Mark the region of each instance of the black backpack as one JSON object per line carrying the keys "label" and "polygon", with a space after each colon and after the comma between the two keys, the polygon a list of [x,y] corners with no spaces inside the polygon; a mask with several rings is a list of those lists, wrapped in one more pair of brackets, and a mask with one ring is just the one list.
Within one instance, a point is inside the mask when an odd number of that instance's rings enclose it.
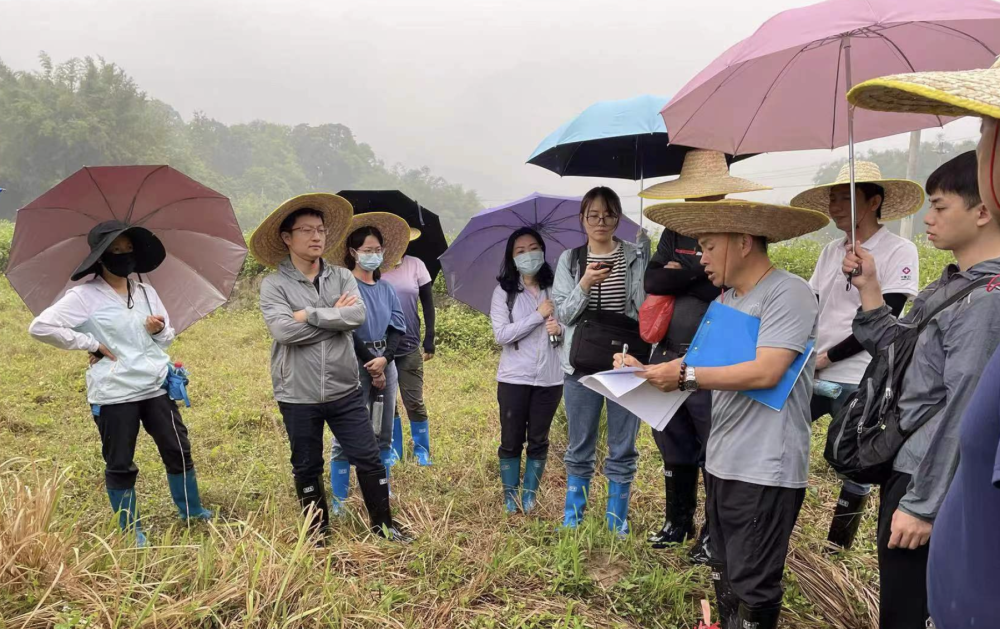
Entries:
{"label": "black backpack", "polygon": [[971,283],[943,302],[918,323],[908,322],[890,345],[878,352],[867,368],[857,391],[851,395],[829,427],[824,456],[835,471],[858,483],[882,484],[890,477],[895,458],[904,443],[914,430],[904,430],[900,423],[899,395],[906,370],[911,360],[919,336],[930,321],[947,308],[970,295],[975,289],[987,285],[993,278],[985,277]]}
{"label": "black backpack", "polygon": [[[592,374],[613,368],[613,355],[623,351],[624,346],[628,346],[629,354],[646,363],[651,352],[651,345],[642,339],[638,321],[620,313],[600,310],[601,298],[600,286],[597,288],[598,309],[594,311],[587,309],[579,317],[574,333],[569,357],[571,365],[578,374]],[[587,246],[573,249],[571,260],[579,270],[579,278],[582,278],[587,266]]]}

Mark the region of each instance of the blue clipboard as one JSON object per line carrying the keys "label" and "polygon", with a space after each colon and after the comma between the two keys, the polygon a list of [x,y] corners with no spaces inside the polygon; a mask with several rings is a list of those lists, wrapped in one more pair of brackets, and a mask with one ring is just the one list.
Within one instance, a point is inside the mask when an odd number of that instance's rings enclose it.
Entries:
{"label": "blue clipboard", "polygon": [[[718,302],[712,302],[709,307],[693,339],[684,360],[687,365],[694,367],[716,367],[733,365],[754,360],[756,356],[760,319]],[[814,349],[814,340],[809,340],[804,351],[795,359],[778,384],[774,388],[745,391],[740,393],[777,411],[782,409],[793,387]]]}

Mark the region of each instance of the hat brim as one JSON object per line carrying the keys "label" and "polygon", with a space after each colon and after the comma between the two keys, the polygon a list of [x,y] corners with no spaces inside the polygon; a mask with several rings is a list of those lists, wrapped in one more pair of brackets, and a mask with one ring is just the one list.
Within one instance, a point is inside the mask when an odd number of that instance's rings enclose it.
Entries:
{"label": "hat brim", "polygon": [[[925,202],[925,195],[922,187],[914,181],[895,179],[857,179],[855,183],[871,183],[879,185],[885,190],[879,222],[884,223],[904,218],[918,212]],[[797,208],[803,208],[817,211],[829,216],[830,194],[830,189],[839,185],[849,185],[848,183],[836,182],[814,187],[797,195],[790,201],[790,205]]]}
{"label": "hat brim", "polygon": [[297,196],[286,201],[269,215],[254,231],[250,238],[249,249],[256,260],[269,267],[275,267],[289,254],[287,246],[282,239],[279,231],[282,222],[292,213],[298,210],[308,208],[320,212],[323,216],[323,222],[327,232],[324,251],[324,255],[344,239],[353,213],[353,208],[347,200],[337,195],[326,193],[311,193]]}
{"label": "hat brim", "polygon": [[419,239],[422,233],[420,229],[410,227],[410,235],[409,240],[412,241]]}
{"label": "hat brim", "polygon": [[412,230],[404,219],[394,214],[386,212],[367,212],[356,215],[352,218],[343,238],[331,249],[325,257],[332,264],[339,266],[345,266],[345,257],[347,253],[347,238],[357,230],[366,227],[375,227],[383,237],[383,263],[379,270],[386,271],[398,265],[402,258],[411,239]]}
{"label": "hat brim", "polygon": [[1000,119],[1000,69],[979,69],[966,71],[913,73],[881,77],[860,83],[848,92],[849,103],[865,109],[885,112],[912,113],[956,117],[970,116]]}
{"label": "hat brim", "polygon": [[807,209],[732,199],[710,202],[669,202],[651,206],[644,211],[645,216],[654,222],[682,235],[694,237],[715,233],[735,233],[748,234],[765,238],[770,243],[784,241],[817,231],[828,224],[830,218],[819,212]]}
{"label": "hat brim", "polygon": [[133,246],[133,252],[136,262],[135,273],[148,273],[156,269],[164,260],[166,256],[165,248],[159,238],[149,230],[143,227],[135,226],[123,226],[123,228],[107,233],[97,246],[91,250],[87,257],[77,268],[71,276],[71,281],[76,281],[86,276],[97,272],[100,264],[100,259],[117,237],[124,235],[129,238]]}
{"label": "hat brim", "polygon": [[655,200],[674,200],[704,198],[705,197],[771,190],[773,188],[745,179],[727,175],[703,179],[697,179],[681,177],[677,179],[653,185],[639,193],[640,198]]}

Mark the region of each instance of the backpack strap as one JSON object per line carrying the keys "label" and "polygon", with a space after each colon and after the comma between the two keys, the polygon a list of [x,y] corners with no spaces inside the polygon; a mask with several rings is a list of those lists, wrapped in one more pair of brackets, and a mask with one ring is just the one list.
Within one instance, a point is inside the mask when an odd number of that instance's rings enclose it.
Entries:
{"label": "backpack strap", "polygon": [[[510,323],[513,324],[514,322],[512,313],[517,296],[518,292],[507,292],[506,303],[508,311],[508,318]],[[516,340],[513,345],[515,350],[519,350],[519,344]]]}
{"label": "backpack strap", "polygon": [[988,276],[977,279],[947,299],[933,310],[927,317],[923,318],[918,327],[921,332],[937,315],[952,305],[966,298],[976,289],[990,284],[996,277]]}

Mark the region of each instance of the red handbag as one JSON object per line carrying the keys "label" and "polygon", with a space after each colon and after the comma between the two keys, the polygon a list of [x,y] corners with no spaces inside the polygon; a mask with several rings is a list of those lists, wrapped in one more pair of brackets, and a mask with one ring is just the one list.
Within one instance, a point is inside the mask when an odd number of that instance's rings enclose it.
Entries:
{"label": "red handbag", "polygon": [[651,295],[646,298],[639,310],[639,325],[641,338],[648,343],[652,344],[660,342],[667,334],[674,310],[675,297],[671,295]]}

